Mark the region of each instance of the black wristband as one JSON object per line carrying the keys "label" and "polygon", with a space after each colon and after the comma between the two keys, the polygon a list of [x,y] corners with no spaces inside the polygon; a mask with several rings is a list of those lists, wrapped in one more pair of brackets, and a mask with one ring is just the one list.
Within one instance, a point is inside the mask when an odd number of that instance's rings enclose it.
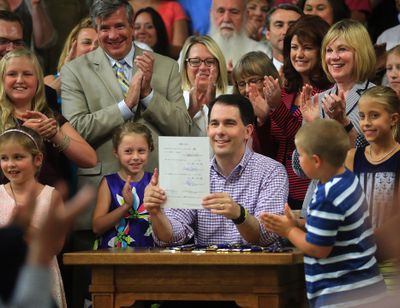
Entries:
{"label": "black wristband", "polygon": [[243,206],[239,205],[240,209],[240,214],[238,218],[234,219],[232,219],[232,220],[235,225],[239,225],[243,223],[244,223],[245,219],[246,221],[247,215],[247,211]]}
{"label": "black wristband", "polygon": [[352,122],[350,120],[350,123],[348,125],[344,126],[345,131],[348,133],[354,128],[354,126]]}

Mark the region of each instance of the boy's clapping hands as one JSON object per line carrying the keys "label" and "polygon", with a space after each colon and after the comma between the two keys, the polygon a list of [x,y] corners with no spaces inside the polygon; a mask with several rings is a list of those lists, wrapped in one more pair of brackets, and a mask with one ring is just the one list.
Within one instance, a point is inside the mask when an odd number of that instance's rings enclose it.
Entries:
{"label": "boy's clapping hands", "polygon": [[296,218],[292,211],[286,202],[284,210],[284,215],[279,215],[267,213],[262,213],[260,216],[261,221],[264,225],[267,230],[275,233],[283,237],[288,237],[290,231],[294,228],[298,227]]}

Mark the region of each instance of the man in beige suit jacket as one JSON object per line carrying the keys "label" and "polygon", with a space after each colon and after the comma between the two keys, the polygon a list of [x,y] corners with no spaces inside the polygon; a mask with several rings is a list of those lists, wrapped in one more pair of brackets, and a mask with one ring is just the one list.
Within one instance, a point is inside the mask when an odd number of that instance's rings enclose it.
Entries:
{"label": "man in beige suit jacket", "polygon": [[[181,90],[181,81],[178,71],[178,64],[171,59],[157,54],[144,51],[133,44],[133,9],[126,0],[94,0],[91,10],[91,14],[97,28],[100,48],[74,60],[65,65],[61,71],[62,87],[62,109],[64,115],[76,129],[96,150],[99,161],[95,168],[78,170],[79,185],[89,182],[97,186],[103,176],[117,171],[119,166],[112,152],[112,136],[114,129],[126,121],[140,121],[146,124],[152,131],[155,144],[155,151],[151,154],[147,168],[150,172],[158,165],[157,140],[157,135],[190,135],[191,120],[186,109]],[[125,97],[117,78],[114,66],[117,61],[124,64],[124,74],[129,82],[129,88]],[[91,230],[91,210],[78,219],[77,230]]]}

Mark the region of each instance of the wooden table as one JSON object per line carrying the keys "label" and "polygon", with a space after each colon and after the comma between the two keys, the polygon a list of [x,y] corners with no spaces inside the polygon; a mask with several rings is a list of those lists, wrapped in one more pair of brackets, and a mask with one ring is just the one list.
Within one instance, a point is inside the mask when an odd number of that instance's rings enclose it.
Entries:
{"label": "wooden table", "polygon": [[303,255],[297,251],[286,253],[238,253],[232,252],[226,253],[208,252],[204,253],[182,252],[165,252],[161,249],[130,249],[126,250],[108,250],[77,252],[64,254],[64,263],[70,265],[89,265],[92,269],[92,278],[90,287],[94,308],[117,307],[128,307],[132,305],[138,300],[183,300],[234,301],[241,307],[301,307],[304,300],[304,286]]}

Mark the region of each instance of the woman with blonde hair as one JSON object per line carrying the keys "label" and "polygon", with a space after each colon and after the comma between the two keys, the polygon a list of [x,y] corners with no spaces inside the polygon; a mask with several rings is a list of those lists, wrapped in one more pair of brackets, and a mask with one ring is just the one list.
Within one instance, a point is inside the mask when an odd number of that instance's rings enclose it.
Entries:
{"label": "woman with blonde hair", "polygon": [[[304,86],[301,95],[301,103],[300,108],[305,122],[310,122],[317,118],[330,118],[339,122],[347,132],[351,142],[352,147],[358,147],[366,144],[362,129],[359,124],[360,120],[358,106],[358,102],[362,94],[369,88],[376,86],[368,80],[374,73],[376,60],[374,48],[369,35],[366,29],[360,22],[354,20],[346,19],[336,23],[330,28],[323,41],[321,50],[322,66],[329,80],[334,83],[333,87],[311,97],[311,86]],[[303,214],[311,199],[312,193],[316,185],[315,181],[312,181],[307,191],[303,205]],[[293,155],[293,168],[296,173],[304,176],[299,164],[298,155],[296,150]]]}
{"label": "woman with blonde hair", "polygon": [[180,66],[182,81],[182,88],[185,101],[189,113],[193,120],[196,127],[194,135],[207,136],[206,132],[208,120],[208,109],[207,104],[218,95],[226,93],[228,84],[226,65],[225,59],[219,47],[211,37],[207,36],[191,36],[186,41],[182,49],[181,56]]}
{"label": "woman with blonde hair", "polygon": [[326,34],[322,43],[321,52],[322,66],[329,80],[334,83],[333,87],[328,90],[315,95],[314,99],[318,99],[318,105],[306,103],[311,103],[310,88],[305,88],[303,92],[305,101],[304,107],[302,111],[305,121],[309,122],[318,117],[335,119],[342,124],[353,141],[352,143],[355,147],[355,139],[362,134],[359,124],[358,106],[358,101],[362,93],[371,87],[375,85],[368,80],[375,72],[375,68],[376,58],[374,48],[369,35],[365,27],[360,22],[349,19],[345,19],[334,24]]}
{"label": "woman with blonde hair", "polygon": [[45,141],[46,156],[38,178],[40,183],[57,187],[63,180],[66,184],[69,180],[67,158],[81,167],[94,167],[98,161],[94,150],[79,134],[61,114],[50,109],[46,101],[44,92],[43,73],[36,57],[32,52],[26,49],[17,49],[6,54],[0,62],[0,75],[2,79],[0,86],[0,132],[12,127],[26,126],[37,132]]}
{"label": "woman with blonde hair", "polygon": [[73,59],[89,52],[97,48],[98,46],[97,32],[93,26],[91,18],[85,17],[72,29],[65,41],[64,46],[59,58],[57,69],[57,73],[50,75],[45,76],[44,79],[45,84],[53,88],[57,93],[60,98],[61,81],[59,74],[62,66]]}

